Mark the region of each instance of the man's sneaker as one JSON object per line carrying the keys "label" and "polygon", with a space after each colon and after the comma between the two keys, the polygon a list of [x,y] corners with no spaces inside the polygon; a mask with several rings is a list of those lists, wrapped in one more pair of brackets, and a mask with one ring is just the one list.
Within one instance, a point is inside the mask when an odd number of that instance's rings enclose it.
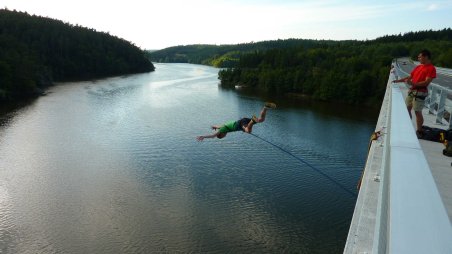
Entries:
{"label": "man's sneaker", "polygon": [[268,109],[275,109],[276,108],[276,104],[274,103],[269,102],[265,103],[264,107]]}
{"label": "man's sneaker", "polygon": [[254,115],[253,116],[251,120],[255,123],[259,122],[258,121],[257,117]]}

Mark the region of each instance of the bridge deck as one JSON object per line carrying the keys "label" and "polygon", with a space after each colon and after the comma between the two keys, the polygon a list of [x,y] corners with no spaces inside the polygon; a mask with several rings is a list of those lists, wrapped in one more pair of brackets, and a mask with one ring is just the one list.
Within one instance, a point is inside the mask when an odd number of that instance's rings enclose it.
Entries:
{"label": "bridge deck", "polygon": [[[436,142],[429,141],[420,139],[419,141],[423,151],[431,170],[432,175],[437,185],[438,190],[448,214],[450,220],[452,223],[452,167],[451,165],[452,161],[452,157],[447,157],[442,154],[443,149],[445,148],[443,144]],[[428,113],[428,109],[423,109],[424,121],[424,125],[434,128],[447,129],[447,126],[434,123],[437,117]],[[414,128],[416,127],[415,120],[414,115],[412,120]]]}
{"label": "bridge deck", "polygon": [[[419,140],[435,181],[445,207],[448,213],[449,218],[452,224],[452,165],[451,167],[452,157],[443,156],[442,152],[444,145],[434,142],[423,140]],[[436,78],[433,82],[447,88],[452,89],[452,77],[450,72],[446,73],[439,71]],[[447,125],[441,125],[436,123],[436,116],[429,114],[428,109],[424,108],[423,112],[424,120],[424,125],[436,128],[447,129]],[[416,66],[410,62],[408,58],[405,58],[398,60],[407,63],[398,65],[404,73],[400,73],[401,76],[406,76]],[[416,129],[415,118],[413,115],[413,125]],[[406,97],[407,89],[401,89]],[[402,85],[400,88],[404,88]]]}
{"label": "bridge deck", "polygon": [[[418,139],[431,170],[432,175],[437,185],[437,187],[452,224],[452,157],[443,156],[442,152],[445,147],[441,143]],[[436,115],[429,114],[429,110],[426,108],[423,109],[424,122],[424,126],[426,126],[434,128],[438,128],[446,130],[448,125],[444,124],[436,124]],[[413,111],[413,116],[412,120],[413,126],[416,130],[416,123],[415,116]],[[405,97],[408,90],[400,86]]]}

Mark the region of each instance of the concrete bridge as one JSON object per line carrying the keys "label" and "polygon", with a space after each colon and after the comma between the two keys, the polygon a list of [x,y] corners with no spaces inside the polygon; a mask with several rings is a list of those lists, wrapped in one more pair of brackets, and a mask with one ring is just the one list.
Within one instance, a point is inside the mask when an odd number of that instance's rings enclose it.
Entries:
{"label": "concrete bridge", "polygon": [[[441,143],[417,139],[415,132],[415,116],[410,120],[404,101],[407,91],[406,85],[402,83],[392,84],[393,79],[407,76],[417,63],[406,58],[393,61],[394,69],[390,72],[385,96],[382,105],[376,128],[382,134],[379,138],[371,143],[358,197],[345,248],[343,253],[392,253],[396,254],[433,253],[452,254],[452,157],[446,157],[441,153],[445,146]],[[423,111],[425,120],[424,125],[436,128],[449,129],[452,125],[451,117],[452,105],[447,96],[452,96],[452,69],[437,68],[437,77],[429,87],[429,96],[426,100],[426,107]]]}

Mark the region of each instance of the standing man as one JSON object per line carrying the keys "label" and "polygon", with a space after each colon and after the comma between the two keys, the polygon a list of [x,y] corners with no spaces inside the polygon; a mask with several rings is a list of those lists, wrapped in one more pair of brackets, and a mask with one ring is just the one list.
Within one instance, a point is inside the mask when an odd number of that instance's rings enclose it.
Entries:
{"label": "standing man", "polygon": [[428,50],[424,49],[419,53],[418,58],[420,64],[413,69],[409,76],[404,78],[392,81],[395,83],[406,82],[410,87],[406,100],[406,105],[411,119],[412,117],[411,110],[413,109],[415,113],[416,117],[416,122],[417,128],[416,133],[419,139],[423,135],[422,128],[424,121],[423,117],[422,112],[428,92],[427,87],[436,76],[436,69],[431,62],[431,54]]}

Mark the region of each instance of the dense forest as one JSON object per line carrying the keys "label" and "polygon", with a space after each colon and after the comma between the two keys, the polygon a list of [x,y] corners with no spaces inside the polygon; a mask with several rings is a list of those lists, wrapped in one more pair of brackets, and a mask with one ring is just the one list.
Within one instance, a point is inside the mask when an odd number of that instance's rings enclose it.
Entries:
{"label": "dense forest", "polygon": [[293,39],[288,39],[284,40],[277,40],[247,43],[232,45],[191,45],[171,47],[156,51],[148,52],[148,56],[150,60],[155,62],[178,63],[188,63],[209,65],[222,68],[235,67],[239,61],[241,55],[257,51],[264,51],[279,48],[288,48],[302,46],[305,48],[310,48],[317,47],[320,45],[329,45],[336,44],[336,41],[315,40]]}
{"label": "dense forest", "polygon": [[21,12],[0,9],[0,102],[10,101],[39,94],[54,81],[79,80],[134,73],[153,71],[154,67],[146,56],[144,51],[127,41],[103,32],[98,32],[92,29],[71,25],[58,20],[31,15]]}
{"label": "dense forest", "polygon": [[[415,59],[421,49],[428,48],[432,53],[433,63],[438,66],[452,68],[452,32],[450,28],[437,31],[423,31],[382,37],[374,40],[360,41],[324,41],[291,39],[238,45],[213,46],[203,45],[180,46],[154,52],[154,56],[160,56],[159,60],[172,62],[176,61],[207,64],[219,67],[227,67],[219,72],[222,87],[232,88],[238,85],[244,86],[275,94],[286,94],[306,96],[319,100],[336,101],[352,104],[365,104],[378,107],[384,94],[392,60],[401,57],[408,57]],[[225,64],[217,59],[233,59]]]}
{"label": "dense forest", "polygon": [[365,104],[378,107],[384,94],[391,63],[394,58],[409,56],[414,60],[422,48],[427,48],[432,51],[434,64],[439,66],[452,67],[452,30],[448,29],[440,31],[421,32],[382,38],[373,41],[361,42],[343,42],[332,45],[323,45],[313,48],[296,47],[255,52],[242,55],[237,65],[233,68],[226,69],[219,72],[222,87],[233,87],[238,84],[268,92],[280,94],[291,94],[306,95],[316,99],[331,101],[338,101],[350,104]]}

